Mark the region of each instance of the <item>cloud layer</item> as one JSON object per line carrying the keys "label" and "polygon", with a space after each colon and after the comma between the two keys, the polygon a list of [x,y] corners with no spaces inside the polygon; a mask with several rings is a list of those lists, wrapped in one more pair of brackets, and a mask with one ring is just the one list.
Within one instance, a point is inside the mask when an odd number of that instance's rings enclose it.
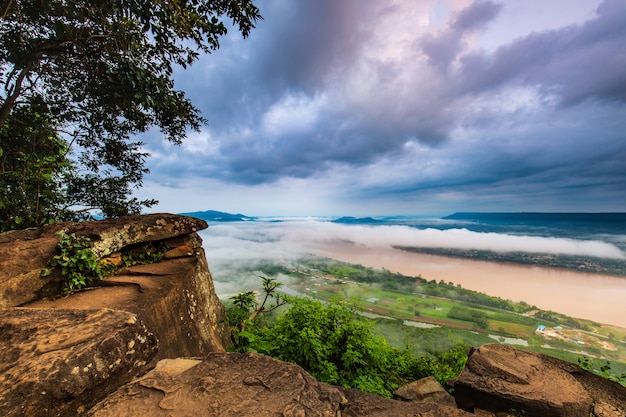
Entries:
{"label": "cloud layer", "polygon": [[[215,188],[240,186],[242,190],[270,186],[297,199],[308,192],[326,190],[346,208],[368,206],[369,210],[397,214],[426,209],[421,202],[428,198],[437,209],[473,204],[486,207],[549,210],[609,211],[626,210],[622,196],[626,188],[626,45],[626,3],[620,0],[558,2],[568,11],[552,10],[541,2],[445,1],[441,2],[388,0],[375,2],[322,0],[314,2],[272,0],[260,5],[264,19],[246,41],[234,33],[225,38],[219,51],[202,59],[190,70],[176,74],[177,87],[184,89],[209,120],[209,125],[178,148],[150,139],[152,186],[183,188],[195,181],[212,181]],[[506,25],[513,13],[522,21],[522,29]],[[258,196],[251,205],[267,211],[268,203]],[[323,195],[318,205],[333,204]]]}
{"label": "cloud layer", "polygon": [[598,240],[587,240],[477,232],[465,229],[440,230],[432,228],[421,229],[405,226],[363,226],[338,224],[329,222],[294,220],[280,223],[264,222],[221,224],[214,225],[202,233],[204,237],[204,246],[213,258],[220,260],[267,259],[286,259],[314,252],[318,249],[337,244],[345,244],[366,249],[387,249],[397,246],[489,250],[499,252],[521,252],[559,254],[621,259],[626,259],[626,255],[616,245]]}

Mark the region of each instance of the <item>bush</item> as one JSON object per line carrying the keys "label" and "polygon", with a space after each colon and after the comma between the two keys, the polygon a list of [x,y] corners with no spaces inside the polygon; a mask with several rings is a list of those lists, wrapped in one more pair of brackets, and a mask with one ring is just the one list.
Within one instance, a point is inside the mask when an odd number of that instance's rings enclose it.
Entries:
{"label": "bush", "polygon": [[[337,298],[327,303],[305,297],[285,298],[275,292],[279,285],[274,279],[262,277],[264,295],[248,291],[231,298],[232,304],[227,308],[228,318],[233,333],[234,351],[253,351],[299,365],[321,382],[352,388],[388,397],[401,385],[428,376],[433,376],[443,385],[448,379],[456,377],[461,371],[467,359],[468,346],[462,343],[454,345],[451,349],[436,355],[425,353],[416,358],[408,346],[401,350],[389,344],[384,337],[374,332],[374,322],[359,315],[355,305]],[[264,314],[274,310],[286,302],[290,305],[271,322],[258,323],[258,319]]]}
{"label": "bush", "polygon": [[397,349],[389,345],[383,337],[373,334],[371,324],[356,315],[354,305],[337,300],[327,304],[307,298],[294,298],[290,308],[277,319],[274,327],[262,329],[251,347],[260,353],[267,354],[280,360],[296,363],[301,366],[317,379],[323,382],[357,389],[389,397],[401,384],[414,380],[415,360],[407,350]]}
{"label": "bush", "polygon": [[484,329],[488,328],[488,323],[486,315],[484,312],[467,308],[457,306],[453,306],[447,314],[447,317],[465,321],[474,322],[479,328]]}
{"label": "bush", "polygon": [[[50,266],[59,268],[64,281],[65,290],[70,292],[76,290],[86,287],[96,280],[100,280],[105,276],[112,273],[112,267],[101,263],[91,248],[90,239],[86,237],[78,237],[74,234],[69,234],[64,231],[59,231],[58,236],[57,253],[49,263]],[[41,271],[41,277],[49,276],[51,271],[47,268]]]}

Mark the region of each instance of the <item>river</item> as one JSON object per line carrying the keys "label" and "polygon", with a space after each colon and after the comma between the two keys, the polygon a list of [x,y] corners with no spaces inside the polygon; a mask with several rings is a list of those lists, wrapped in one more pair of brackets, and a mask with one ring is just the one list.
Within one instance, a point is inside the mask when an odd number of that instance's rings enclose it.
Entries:
{"label": "river", "polygon": [[459,284],[463,287],[518,302],[523,301],[545,310],[550,310],[578,318],[583,318],[626,328],[626,278],[543,267],[481,261],[416,253],[390,248],[369,248],[358,245],[329,245],[313,248],[315,254],[351,263],[376,268],[381,268],[411,276],[420,276],[428,280],[442,280]]}

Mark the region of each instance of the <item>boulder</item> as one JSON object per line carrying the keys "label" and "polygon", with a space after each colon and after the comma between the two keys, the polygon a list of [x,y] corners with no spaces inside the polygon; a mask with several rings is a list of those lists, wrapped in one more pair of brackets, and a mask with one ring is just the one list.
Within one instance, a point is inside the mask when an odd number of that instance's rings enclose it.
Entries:
{"label": "boulder", "polygon": [[429,376],[402,386],[395,391],[394,395],[406,401],[433,402],[452,406],[456,406],[455,400],[441,385],[434,377]]}
{"label": "boulder", "polygon": [[121,388],[96,405],[86,414],[91,417],[192,416],[198,417],[211,416],[256,417],[260,416],[345,417],[356,416],[383,417],[408,416],[435,417],[462,417],[471,415],[455,408],[434,404],[400,402],[361,392],[328,385],[316,381],[300,367],[255,354],[213,353],[202,359],[180,359],[160,361],[154,370]]}
{"label": "boulder", "polygon": [[465,369],[454,382],[455,399],[459,407],[471,411],[476,408],[498,412],[505,412],[512,409],[525,412],[527,417],[589,417],[596,406],[599,414],[600,410],[617,410],[622,415],[626,415],[626,388],[616,383],[584,370],[577,365],[538,353],[519,350],[513,347],[499,344],[488,344],[471,350]]}
{"label": "boulder", "polygon": [[45,279],[40,278],[40,273],[48,264],[54,254],[58,240],[56,236],[57,231],[50,233],[42,233],[43,229],[7,232],[0,234],[0,308],[16,307],[24,303],[41,297],[43,288],[54,278],[52,277]]}
{"label": "boulder", "polygon": [[102,257],[118,251],[125,247],[141,243],[161,241],[195,233],[208,227],[206,221],[193,217],[162,213],[156,214],[138,215],[115,218],[92,222],[73,223],[67,229],[70,233],[74,233],[78,236],[88,236],[92,241],[92,247],[97,256]]}
{"label": "boulder", "polygon": [[157,351],[157,340],[138,319],[136,315],[126,312],[105,309],[93,311],[12,308],[0,310],[0,415],[5,417],[18,416],[41,417],[60,416],[73,416],[88,409],[115,388],[130,381],[131,377],[142,373]]}

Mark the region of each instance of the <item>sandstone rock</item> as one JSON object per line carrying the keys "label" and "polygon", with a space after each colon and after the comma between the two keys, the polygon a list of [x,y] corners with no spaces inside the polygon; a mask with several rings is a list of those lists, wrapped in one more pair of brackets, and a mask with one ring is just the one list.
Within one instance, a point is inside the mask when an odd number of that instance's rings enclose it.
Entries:
{"label": "sandstone rock", "polygon": [[108,264],[108,265],[116,268],[121,267],[125,264],[124,263],[123,258],[121,253],[117,252],[105,257],[100,260],[102,264]]}
{"label": "sandstone rock", "polygon": [[626,389],[620,385],[583,370],[579,366],[537,353],[518,350],[512,347],[498,344],[488,344],[472,350],[465,368],[454,383],[456,403],[462,408],[469,410],[476,408],[501,412],[505,412],[512,409],[525,411],[527,417],[589,417],[595,404],[609,405],[621,411],[623,415],[626,402]]}
{"label": "sandstone rock", "polygon": [[396,396],[404,400],[410,401],[429,402],[439,403],[456,407],[456,404],[454,399],[439,383],[434,377],[430,376],[405,385],[397,389],[394,393]]}
{"label": "sandstone rock", "polygon": [[593,413],[595,417],[622,417],[626,416],[626,411],[623,409],[619,409],[612,405],[606,403],[602,401],[598,401],[594,406]]}
{"label": "sandstone rock", "polygon": [[123,269],[119,275],[105,278],[100,286],[62,298],[41,300],[26,304],[30,307],[58,309],[97,309],[103,307],[133,312],[139,316],[145,324],[157,336],[161,346],[155,360],[191,356],[203,356],[210,352],[223,352],[231,345],[229,328],[224,320],[226,316],[225,311],[216,294],[203,249],[199,248],[191,257],[168,260],[153,264],[136,266]]}
{"label": "sandstone rock", "polygon": [[[0,308],[20,305],[40,308],[83,309],[111,308],[133,312],[139,315],[144,323],[157,335],[163,346],[156,359],[186,356],[201,356],[214,351],[224,351],[231,343],[228,325],[224,322],[225,311],[216,294],[200,238],[194,231],[207,227],[205,221],[189,217],[165,214],[134,216],[83,223],[69,223],[38,229],[0,234]],[[44,299],[42,290],[51,280],[39,278],[40,273],[54,254],[57,239],[56,234],[61,228],[80,235],[89,236],[101,254],[118,254],[123,245],[136,245],[158,239],[178,255],[186,254],[187,258],[168,260],[154,264],[137,266],[120,270],[117,275],[96,283],[99,287],[76,293],[66,298]],[[105,259],[120,263],[119,255],[112,255]],[[105,248],[104,242],[113,246]]]}
{"label": "sandstone rock", "polygon": [[300,367],[253,354],[214,353],[201,360],[193,359],[181,359],[161,361],[153,371],[123,387],[92,408],[86,415],[93,417],[190,416],[200,417],[209,416],[286,416],[314,417],[319,416],[367,416],[371,417],[384,416],[461,417],[471,415],[455,408],[438,405],[400,402],[357,391],[332,386],[317,382]]}
{"label": "sandstone rock", "polygon": [[43,229],[9,232],[0,234],[0,308],[14,307],[31,300],[36,299],[42,296],[42,290],[54,277],[44,279],[40,278],[40,273],[48,264],[54,253],[58,240],[55,232],[42,234]]}
{"label": "sandstone rock", "polygon": [[57,241],[57,233],[62,230],[81,236],[86,236],[91,239],[94,251],[98,257],[104,257],[120,250],[125,247],[141,243],[173,239],[180,236],[189,235],[208,226],[206,221],[191,217],[169,214],[151,214],[131,216],[90,222],[56,224],[42,228],[8,232],[0,234],[0,308],[14,307],[46,296],[45,287],[59,277],[54,275],[45,279],[40,278],[40,271],[46,267],[54,254]]}
{"label": "sandstone rock", "polygon": [[78,236],[87,236],[91,238],[93,249],[97,256],[102,257],[118,251],[125,247],[140,243],[160,241],[194,233],[207,228],[208,224],[203,220],[197,218],[172,214],[160,213],[159,214],[139,215],[110,219],[94,222],[88,222],[74,223],[68,228],[69,232],[74,233]]}
{"label": "sandstone rock", "polygon": [[132,376],[145,371],[146,365],[157,352],[157,340],[143,325],[134,314],[106,309],[95,311],[76,311],[13,308],[0,310],[0,415],[5,417],[18,416],[73,416],[103,399],[108,392],[130,380]]}
{"label": "sandstone rock", "polygon": [[185,257],[192,256],[194,252],[193,248],[188,245],[181,245],[166,251],[163,255],[163,259],[173,259]]}

